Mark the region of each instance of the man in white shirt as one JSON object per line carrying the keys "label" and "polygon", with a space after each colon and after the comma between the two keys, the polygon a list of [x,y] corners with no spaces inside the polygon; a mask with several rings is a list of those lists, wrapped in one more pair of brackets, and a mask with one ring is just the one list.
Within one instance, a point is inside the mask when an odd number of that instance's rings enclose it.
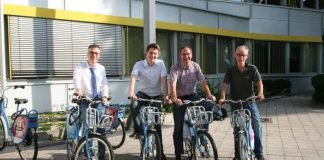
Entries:
{"label": "man in white shirt", "polygon": [[[88,61],[82,62],[75,67],[73,75],[73,81],[76,94],[80,96],[84,95],[94,100],[102,100],[102,103],[98,103],[96,107],[98,110],[100,115],[104,115],[106,107],[105,105],[108,101],[108,82],[106,78],[106,72],[105,67],[98,63],[100,56],[100,45],[93,44],[88,47],[87,60]],[[81,106],[81,120],[84,127],[85,124],[86,110],[89,104],[81,103],[80,108]],[[99,156],[104,156],[104,149],[103,145],[99,144]],[[105,129],[99,128],[98,127],[97,132],[102,134],[102,136],[105,136]],[[104,159],[104,157],[99,157],[100,159]]]}
{"label": "man in white shirt", "polygon": [[[142,135],[143,133],[141,125],[140,110],[142,106],[147,105],[145,102],[137,101],[138,98],[148,99],[152,99],[161,100],[162,96],[161,95],[161,85],[163,88],[164,93],[163,96],[163,100],[168,103],[168,90],[166,76],[167,78],[167,73],[164,62],[158,59],[160,52],[160,48],[158,44],[152,43],[147,46],[146,50],[145,59],[137,62],[134,66],[131,74],[129,88],[129,96],[132,100],[131,107],[131,112],[133,117],[134,123],[134,133],[129,137],[138,137],[138,135]],[[135,86],[136,78],[140,79],[139,80],[138,91],[135,96],[134,90]],[[161,125],[157,125],[156,128],[158,132],[160,138],[162,143]],[[161,112],[161,104],[157,103],[154,103],[151,105],[157,107]],[[166,159],[163,153],[163,144],[162,147],[162,159]]]}

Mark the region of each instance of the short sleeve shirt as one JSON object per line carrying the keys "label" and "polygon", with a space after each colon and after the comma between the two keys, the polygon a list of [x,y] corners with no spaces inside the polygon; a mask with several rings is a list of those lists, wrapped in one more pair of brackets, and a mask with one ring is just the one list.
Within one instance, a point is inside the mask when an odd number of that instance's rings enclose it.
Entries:
{"label": "short sleeve shirt", "polygon": [[259,72],[256,66],[248,64],[246,64],[246,68],[244,72],[242,73],[241,73],[236,65],[228,69],[224,79],[224,82],[230,85],[231,98],[234,100],[242,100],[247,98],[253,95],[255,95],[254,90],[254,84],[262,79]]}
{"label": "short sleeve shirt", "polygon": [[161,77],[167,76],[166,68],[164,62],[161,60],[157,59],[154,65],[150,66],[147,62],[146,60],[143,60],[136,62],[134,66],[131,74],[139,79],[139,83],[138,90],[150,96],[157,96],[161,95]]}
{"label": "short sleeve shirt", "polygon": [[177,96],[179,97],[192,94],[195,92],[196,88],[196,82],[198,81],[205,80],[205,78],[202,72],[200,67],[197,63],[193,62],[191,62],[188,69],[185,69],[181,63],[178,63],[172,66],[171,68],[170,77],[171,75],[171,80],[176,81],[176,88]]}

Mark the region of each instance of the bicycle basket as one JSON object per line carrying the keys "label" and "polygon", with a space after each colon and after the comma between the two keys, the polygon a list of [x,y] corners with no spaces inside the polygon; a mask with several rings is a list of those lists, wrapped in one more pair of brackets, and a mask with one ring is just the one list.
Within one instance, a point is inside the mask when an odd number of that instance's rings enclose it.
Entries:
{"label": "bicycle basket", "polygon": [[113,117],[108,115],[102,115],[100,118],[100,122],[98,126],[100,128],[108,128],[108,129],[112,127],[113,121]]}
{"label": "bicycle basket", "polygon": [[187,108],[187,111],[185,117],[185,121],[190,124],[194,125],[198,125],[205,124],[209,123],[209,117],[211,116],[207,115],[211,113],[210,112],[206,112],[204,107],[202,106],[195,106]]}
{"label": "bicycle basket", "polygon": [[160,112],[158,108],[157,107],[153,107],[145,106],[147,107],[143,107],[141,112],[142,114],[142,119],[143,123],[152,124],[158,125],[163,123],[164,121],[164,114]]}
{"label": "bicycle basket", "polygon": [[29,111],[27,118],[28,118],[28,128],[38,128],[38,112],[36,110],[33,110]]}
{"label": "bicycle basket", "polygon": [[87,108],[86,113],[86,122],[87,124],[90,128],[95,127],[98,125],[99,121],[99,111],[97,109],[93,108]]}
{"label": "bicycle basket", "polygon": [[237,110],[233,111],[233,115],[231,121],[233,127],[237,127],[244,128],[245,125],[248,121],[249,123],[250,115],[251,115],[249,110],[248,109],[244,109],[242,110]]}

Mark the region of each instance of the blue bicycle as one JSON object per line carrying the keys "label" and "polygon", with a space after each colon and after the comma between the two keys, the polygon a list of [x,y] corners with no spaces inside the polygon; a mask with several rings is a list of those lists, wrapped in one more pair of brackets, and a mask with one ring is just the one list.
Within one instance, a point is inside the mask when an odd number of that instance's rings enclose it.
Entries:
{"label": "blue bicycle", "polygon": [[[6,145],[10,145],[14,146],[22,159],[27,160],[31,159],[33,160],[37,159],[38,151],[38,137],[36,132],[38,127],[38,112],[35,110],[31,110],[29,111],[25,108],[19,109],[20,104],[24,104],[28,102],[28,99],[23,99],[15,98],[14,100],[17,105],[17,109],[15,113],[13,113],[11,117],[12,121],[12,125],[10,126],[8,118],[6,114],[7,103],[7,99],[4,95],[5,90],[10,89],[8,88],[6,89],[1,89],[0,106],[0,151],[4,149]],[[13,88],[24,88],[24,86],[16,86]]]}
{"label": "blue bicycle", "polygon": [[202,106],[198,106],[197,104],[203,101],[211,101],[207,99],[201,99],[196,101],[184,100],[182,103],[188,105],[185,115],[183,134],[184,132],[184,153],[189,159],[202,160],[200,159],[217,160],[218,158],[218,154],[216,146],[214,141],[212,137],[207,131],[209,130],[203,129],[203,125],[208,125],[206,124],[212,123],[213,117],[213,113],[210,111],[205,111],[205,108]]}
{"label": "blue bicycle", "polygon": [[115,149],[120,148],[124,143],[126,135],[126,131],[124,122],[125,114],[125,106],[124,104],[120,104],[117,106],[110,106],[107,108],[106,109],[106,114],[110,116],[112,116],[112,120],[111,125],[110,127],[106,128],[106,133],[108,140],[111,144],[114,150]]}
{"label": "blue bicycle", "polygon": [[162,157],[162,143],[157,131],[156,132],[155,126],[163,124],[164,120],[164,114],[160,112],[160,110],[156,107],[151,107],[152,103],[160,103],[162,107],[162,101],[159,100],[149,99],[138,98],[138,101],[146,102],[149,104],[147,105],[142,107],[140,113],[141,113],[141,117],[143,130],[143,137],[140,138],[141,150],[141,159],[143,160],[148,159],[153,160],[160,160]]}
{"label": "blue bicycle", "polygon": [[[103,115],[99,116],[99,111],[92,107],[97,103],[101,103],[101,101],[92,101],[89,97],[81,96],[76,97],[71,101],[78,104],[78,106],[71,107],[68,109],[67,126],[67,147],[68,159],[78,160],[81,159],[94,160],[92,159],[99,160],[103,159],[110,160],[114,159],[113,150],[111,144],[107,140],[107,139],[100,134],[96,132],[96,128],[104,128],[111,125],[112,117],[107,115]],[[82,113],[79,108],[81,103],[89,104],[85,114],[85,120],[80,119]],[[85,124],[82,124],[82,120],[86,122]]]}
{"label": "blue bicycle", "polygon": [[235,104],[239,104],[240,108],[233,111],[232,115],[231,124],[234,129],[234,131],[236,127],[239,131],[233,134],[238,134],[238,144],[237,144],[239,149],[238,154],[240,160],[253,160],[255,156],[254,153],[254,135],[251,123],[251,113],[249,109],[244,108],[244,105],[248,104],[250,102],[254,102],[257,98],[257,96],[252,96],[244,100],[236,100],[238,101],[230,100],[225,100],[224,103]]}

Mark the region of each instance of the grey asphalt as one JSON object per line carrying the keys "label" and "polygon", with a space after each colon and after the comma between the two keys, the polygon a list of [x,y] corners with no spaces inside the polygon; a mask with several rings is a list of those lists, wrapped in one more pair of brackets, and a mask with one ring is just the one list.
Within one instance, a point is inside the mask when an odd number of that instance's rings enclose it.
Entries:
{"label": "grey asphalt", "polygon": [[[262,118],[267,120],[263,122],[263,141],[265,158],[269,160],[324,160],[324,105],[314,103],[311,99],[311,95],[296,95],[294,96],[284,97],[267,101],[259,104],[260,113]],[[210,126],[210,132],[216,143],[220,160],[228,160],[232,159],[234,155],[233,138],[232,129],[230,123],[230,118],[227,118],[223,121],[214,121]],[[38,159],[57,159],[62,160],[66,159],[66,148],[63,141],[56,141],[42,140],[40,144]],[[122,147],[114,151],[115,157],[118,160],[128,160],[139,159],[139,151],[140,153],[139,141],[128,137],[131,132],[128,132],[126,140]],[[163,137],[164,151],[168,159],[174,159],[174,151],[172,133],[173,135],[173,117],[171,113],[166,116],[166,121],[163,127]],[[15,159],[19,159],[18,155],[12,147],[7,147],[4,151],[0,152],[0,159],[6,159],[10,160]]]}

